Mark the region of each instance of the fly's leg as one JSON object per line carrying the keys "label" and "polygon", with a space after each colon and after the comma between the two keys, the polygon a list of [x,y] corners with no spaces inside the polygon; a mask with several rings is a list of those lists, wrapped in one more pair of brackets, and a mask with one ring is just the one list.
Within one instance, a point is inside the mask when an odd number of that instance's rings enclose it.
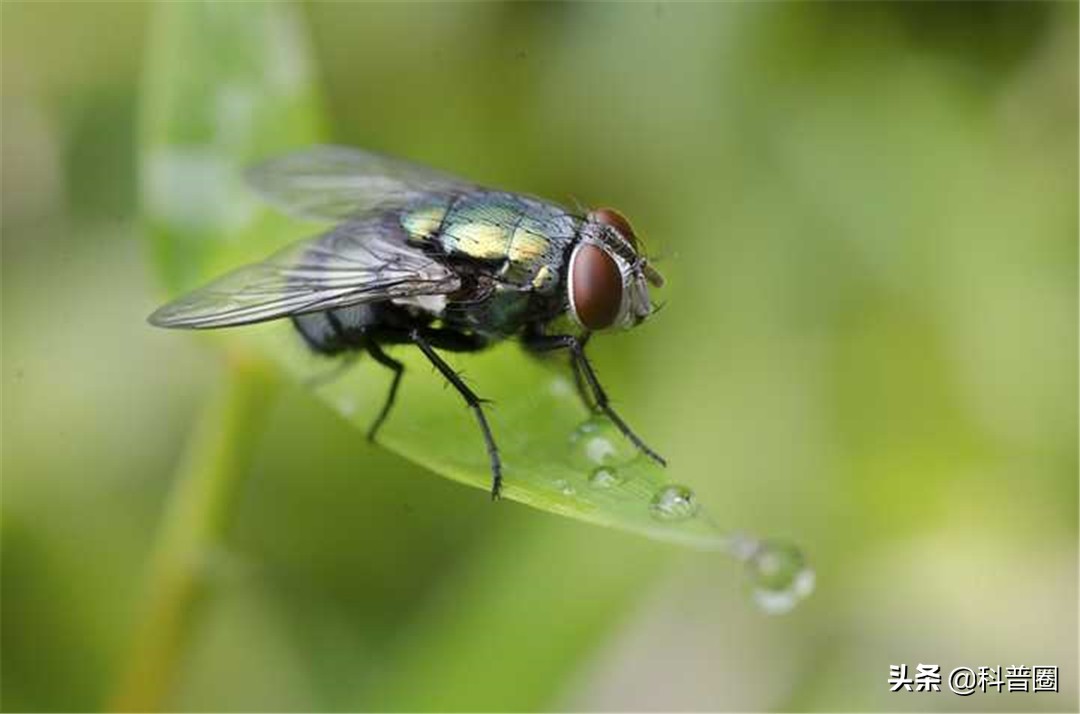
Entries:
{"label": "fly's leg", "polygon": [[588,385],[595,400],[596,407],[610,419],[625,437],[650,458],[662,466],[667,466],[666,460],[647,445],[625,422],[610,405],[608,397],[600,383],[584,351],[585,341],[571,335],[546,335],[535,333],[527,333],[524,339],[526,347],[540,353],[566,348],[571,353],[571,358]]}
{"label": "fly's leg", "polygon": [[375,361],[391,370],[394,375],[386,401],[367,432],[368,441],[373,441],[379,429],[387,417],[394,403],[404,368],[401,363],[385,354],[380,346],[368,332],[367,326],[357,326],[350,333],[333,310],[308,316],[293,317],[294,325],[306,342],[314,351],[328,355],[343,353],[340,363],[333,369],[304,381],[307,386],[315,388],[334,381],[354,363],[362,350],[368,352]]}
{"label": "fly's leg", "polygon": [[390,369],[394,374],[387,397],[378,415],[371,425],[367,433],[368,441],[374,441],[378,431],[388,416],[394,404],[396,396],[404,370],[404,365],[399,361],[387,355],[376,342],[370,339],[365,344],[366,350],[376,362]]}
{"label": "fly's leg", "polygon": [[[582,370],[572,352],[570,352],[570,364],[576,389],[580,398],[590,412],[595,412],[598,408],[587,388],[587,384],[583,375]],[[585,335],[579,339],[582,350],[586,345],[591,333],[585,333]]]}
{"label": "fly's leg", "polygon": [[466,385],[455,371],[436,353],[420,329],[414,329],[409,334],[409,338],[423,353],[433,365],[459,393],[473,412],[480,426],[487,448],[493,480],[491,491],[492,500],[497,500],[500,496],[502,480],[500,456],[491,431],[481,406],[483,401]]}

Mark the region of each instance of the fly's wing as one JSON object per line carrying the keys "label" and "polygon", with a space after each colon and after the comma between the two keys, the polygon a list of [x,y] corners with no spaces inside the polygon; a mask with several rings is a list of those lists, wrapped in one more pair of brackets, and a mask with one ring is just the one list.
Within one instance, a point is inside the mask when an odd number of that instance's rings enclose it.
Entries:
{"label": "fly's wing", "polygon": [[359,149],[336,146],[317,146],[266,161],[251,168],[247,173],[248,182],[267,201],[287,213],[299,218],[318,220],[339,220],[377,209],[404,205],[412,200],[431,193],[462,193],[477,190],[476,185],[464,180],[414,163]]}
{"label": "fly's wing", "polygon": [[320,236],[293,245],[262,262],[242,267],[158,309],[149,318],[150,323],[161,327],[201,329],[225,327],[260,322],[297,314],[404,297],[447,294],[459,289],[460,281],[448,268],[405,242],[397,222],[382,216],[347,222]]}

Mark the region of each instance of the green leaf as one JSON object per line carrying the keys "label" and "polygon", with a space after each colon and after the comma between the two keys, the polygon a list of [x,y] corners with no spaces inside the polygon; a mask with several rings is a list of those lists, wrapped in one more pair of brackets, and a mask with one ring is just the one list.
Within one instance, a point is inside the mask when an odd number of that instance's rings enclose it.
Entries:
{"label": "green leaf", "polygon": [[[657,539],[705,549],[727,549],[730,538],[699,510],[695,513],[677,503],[667,519],[659,512],[655,501],[670,483],[667,471],[640,454],[606,419],[591,416],[578,396],[565,359],[539,361],[514,343],[505,343],[475,356],[446,355],[479,395],[493,402],[485,406],[504,464],[503,497],[591,523],[635,532]],[[491,488],[491,471],[479,428],[463,400],[415,349],[403,346],[388,349],[407,366],[395,406],[378,437],[379,443],[443,476],[488,492]],[[319,398],[355,426],[361,439],[384,402],[392,373],[363,357],[345,368],[339,362],[311,354],[290,324],[271,323],[238,330],[235,338],[262,354],[268,355],[298,379],[318,381],[330,374],[332,379],[312,389]],[[345,370],[334,378],[335,369]]]}

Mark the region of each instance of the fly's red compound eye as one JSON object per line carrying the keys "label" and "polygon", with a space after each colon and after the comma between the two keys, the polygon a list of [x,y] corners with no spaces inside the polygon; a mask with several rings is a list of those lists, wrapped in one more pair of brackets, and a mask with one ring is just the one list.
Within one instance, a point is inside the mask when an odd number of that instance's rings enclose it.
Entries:
{"label": "fly's red compound eye", "polygon": [[599,208],[592,211],[587,218],[595,222],[605,224],[613,227],[627,240],[637,253],[638,247],[638,242],[635,233],[628,220],[619,212],[612,208]]}
{"label": "fly's red compound eye", "polygon": [[569,278],[572,308],[579,323],[589,330],[601,330],[611,326],[618,316],[623,298],[623,288],[621,272],[614,259],[603,249],[591,244],[581,244],[575,251],[571,262]]}

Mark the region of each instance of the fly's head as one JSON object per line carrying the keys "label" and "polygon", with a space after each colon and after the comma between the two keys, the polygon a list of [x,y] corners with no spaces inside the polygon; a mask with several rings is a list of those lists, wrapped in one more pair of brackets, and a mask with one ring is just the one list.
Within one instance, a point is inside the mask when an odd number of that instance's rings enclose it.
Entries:
{"label": "fly's head", "polygon": [[612,208],[600,208],[590,212],[582,229],[580,242],[576,245],[570,257],[567,284],[569,311],[576,323],[586,330],[627,329],[640,323],[655,311],[649,295],[649,286],[661,287],[664,279],[648,262],[633,230],[626,218]]}

